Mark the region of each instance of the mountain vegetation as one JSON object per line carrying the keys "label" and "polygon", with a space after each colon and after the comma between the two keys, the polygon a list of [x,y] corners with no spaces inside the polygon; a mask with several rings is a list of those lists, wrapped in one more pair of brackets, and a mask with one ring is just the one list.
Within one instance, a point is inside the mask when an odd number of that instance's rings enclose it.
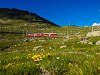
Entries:
{"label": "mountain vegetation", "polygon": [[13,8],[12,9],[8,8],[0,8],[0,18],[9,19],[21,20],[31,23],[40,23],[38,24],[43,23],[41,24],[46,23],[44,24],[48,27],[52,26],[50,27],[55,26],[59,26],[55,24],[54,23],[47,20],[41,17],[35,13],[30,12],[22,10],[20,10]]}
{"label": "mountain vegetation", "polygon": [[[95,36],[87,37],[87,34],[90,32],[96,31],[100,31],[100,26],[96,26],[92,27],[91,26],[87,27],[69,26],[64,26],[62,27],[50,22],[49,21],[42,18],[33,13],[30,13],[31,17],[30,15],[31,18],[29,18],[29,12],[27,11],[20,10],[16,9],[0,8],[0,75],[99,75],[100,73],[100,43],[96,44],[99,40],[100,42],[100,36]],[[56,38],[44,37],[27,37],[26,34],[29,33],[57,33],[57,37]]]}

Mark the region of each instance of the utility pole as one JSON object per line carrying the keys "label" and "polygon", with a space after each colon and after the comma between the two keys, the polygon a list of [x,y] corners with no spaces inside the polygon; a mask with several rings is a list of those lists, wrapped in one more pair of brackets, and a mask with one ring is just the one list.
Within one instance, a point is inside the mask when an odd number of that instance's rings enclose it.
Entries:
{"label": "utility pole", "polygon": [[[67,27],[67,37],[69,37],[69,32]],[[69,21],[68,28],[70,25],[70,19]]]}
{"label": "utility pole", "polygon": [[0,41],[2,38],[2,34],[1,36],[2,29],[2,25],[0,28]]}
{"label": "utility pole", "polygon": [[30,22],[30,11],[29,13],[29,24]]}
{"label": "utility pole", "polygon": [[92,33],[94,30],[93,29],[93,25],[92,28]]}

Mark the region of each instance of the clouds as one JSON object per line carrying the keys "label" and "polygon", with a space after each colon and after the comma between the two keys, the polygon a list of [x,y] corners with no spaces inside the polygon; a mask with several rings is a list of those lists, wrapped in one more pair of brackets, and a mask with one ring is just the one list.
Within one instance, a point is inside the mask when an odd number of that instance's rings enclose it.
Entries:
{"label": "clouds", "polygon": [[100,23],[93,23],[92,26],[100,26]]}

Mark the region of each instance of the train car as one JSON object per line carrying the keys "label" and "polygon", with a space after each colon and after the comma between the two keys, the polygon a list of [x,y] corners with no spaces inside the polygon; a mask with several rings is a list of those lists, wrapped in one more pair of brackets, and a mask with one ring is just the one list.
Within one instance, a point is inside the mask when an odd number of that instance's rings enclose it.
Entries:
{"label": "train car", "polygon": [[58,39],[60,37],[56,34],[58,33],[27,33],[26,35],[28,40],[30,41],[40,39],[44,40],[45,39]]}
{"label": "train car", "polygon": [[47,37],[45,36],[51,37],[49,36],[53,37],[51,36],[57,36],[57,33],[37,33],[31,34],[33,33],[29,33],[27,34],[26,35],[26,36],[31,37]]}
{"label": "train car", "polygon": [[43,33],[43,36],[47,36],[52,37],[53,36],[57,36],[57,33]]}
{"label": "train car", "polygon": [[44,35],[40,33],[36,33],[34,34],[29,33],[27,34],[26,35],[26,36],[31,37],[40,37]]}

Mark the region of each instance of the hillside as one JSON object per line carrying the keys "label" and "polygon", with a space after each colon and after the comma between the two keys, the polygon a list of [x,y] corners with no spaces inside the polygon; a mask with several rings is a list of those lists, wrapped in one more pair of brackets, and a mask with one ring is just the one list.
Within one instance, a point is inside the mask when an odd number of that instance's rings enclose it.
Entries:
{"label": "hillside", "polygon": [[[38,39],[31,41],[24,41],[13,45],[8,48],[5,49],[0,51],[0,70],[0,74],[3,75],[99,75],[100,73],[100,67],[99,69],[100,63],[100,45],[95,45],[95,42],[99,40],[100,40],[100,37],[87,38],[94,44],[82,43],[80,41],[80,36],[78,35],[85,36],[81,34],[83,33],[84,35],[85,33],[81,28],[73,27],[65,27],[63,28],[57,30],[57,29],[58,28],[53,29],[49,29],[44,32],[47,32],[51,30],[55,30],[59,31],[59,33],[63,31],[63,34],[59,34],[61,35],[59,36],[66,35],[65,29],[71,28],[70,31],[69,34],[70,38],[66,38],[52,39]],[[11,41],[6,40],[2,45],[6,44],[5,43],[5,42],[9,42],[11,46]],[[16,35],[9,36],[13,37],[11,36],[16,37]],[[16,39],[17,40],[16,38],[12,38],[15,40]],[[75,29],[73,30],[71,30],[71,29]],[[73,35],[75,36],[70,36]],[[24,35],[24,37],[23,40],[25,37]],[[13,41],[15,42],[17,41]],[[79,32],[81,33],[78,33]]]}
{"label": "hillside", "polygon": [[0,18],[3,19],[1,18],[8,19],[12,19],[19,20],[23,20],[29,23],[37,23],[42,24],[40,23],[45,24],[46,27],[49,27],[52,26],[50,27],[55,26],[59,26],[55,24],[54,23],[47,20],[41,17],[35,13],[30,12],[22,10],[20,10],[13,8],[12,9],[8,8],[0,8]]}
{"label": "hillside", "polygon": [[23,41],[23,38],[25,38],[25,34],[27,33],[38,32],[42,29],[47,28],[59,27],[59,26],[39,16],[35,13],[30,12],[22,10],[15,9],[5,8],[0,8],[0,50],[4,50],[4,49],[8,48],[13,45],[19,43]]}

